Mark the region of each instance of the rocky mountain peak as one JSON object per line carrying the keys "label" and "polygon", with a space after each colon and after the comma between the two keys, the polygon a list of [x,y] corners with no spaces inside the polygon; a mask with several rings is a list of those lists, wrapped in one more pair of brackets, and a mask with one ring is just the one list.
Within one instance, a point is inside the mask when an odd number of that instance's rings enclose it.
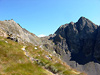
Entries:
{"label": "rocky mountain peak", "polygon": [[77,22],[82,25],[84,25],[88,22],[92,23],[90,20],[84,17],[80,17],[78,21]]}
{"label": "rocky mountain peak", "polygon": [[[88,19],[84,17],[80,17],[80,19],[75,23],[71,22],[68,24],[63,25],[59,27],[57,31],[55,32],[55,36],[52,37],[53,42],[57,45],[56,46],[55,51],[63,57],[63,61],[64,59],[70,66],[71,64],[73,68],[77,67],[79,71],[80,69],[88,73],[88,75],[99,75],[96,73],[99,73],[99,71],[94,70],[94,74],[93,72],[93,69],[89,69],[88,67],[88,70],[91,70],[89,71],[87,71],[87,66],[86,68],[84,65],[90,66],[94,64],[97,65],[96,63],[100,63],[100,38],[99,40],[100,36],[99,34],[100,32],[100,27]],[[78,66],[82,65],[81,68],[76,66],[75,65],[76,62],[78,65]],[[97,66],[93,67],[96,68],[100,69],[100,67],[95,67]],[[91,62],[95,62],[93,64],[89,63]],[[71,62],[74,61],[73,63]],[[84,67],[84,69],[82,68]]]}
{"label": "rocky mountain peak", "polygon": [[92,29],[90,28],[94,29],[97,29],[98,26],[93,23],[93,22],[88,19],[84,17],[80,17],[80,19],[76,22],[77,28],[80,30],[84,30],[82,29],[87,28]]}
{"label": "rocky mountain peak", "polygon": [[78,21],[79,22],[85,21],[88,20],[84,17],[80,17]]}

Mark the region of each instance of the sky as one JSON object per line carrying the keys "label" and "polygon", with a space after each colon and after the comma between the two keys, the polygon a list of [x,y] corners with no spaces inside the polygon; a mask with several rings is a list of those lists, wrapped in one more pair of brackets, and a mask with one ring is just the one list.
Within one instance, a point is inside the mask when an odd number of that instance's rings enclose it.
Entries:
{"label": "sky", "polygon": [[100,0],[0,0],[0,19],[1,21],[5,20],[9,20],[12,19],[17,23],[19,23],[22,27],[35,34],[38,36],[42,36],[52,34],[62,25],[63,25],[72,21],[75,22],[77,22],[80,17],[83,16],[89,19],[93,22],[98,25],[100,25]]}

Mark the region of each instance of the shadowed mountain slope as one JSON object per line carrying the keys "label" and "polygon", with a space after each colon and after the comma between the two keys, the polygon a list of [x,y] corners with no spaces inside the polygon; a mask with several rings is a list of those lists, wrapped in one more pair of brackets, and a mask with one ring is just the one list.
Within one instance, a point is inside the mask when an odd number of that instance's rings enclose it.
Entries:
{"label": "shadowed mountain slope", "polygon": [[84,17],[82,17],[75,23],[71,22],[68,24],[67,24],[60,26],[54,34],[49,36],[49,40],[51,40],[55,43],[56,47],[55,46],[55,51],[62,56],[63,60],[65,60],[68,64],[74,68],[76,68],[81,71],[85,71],[89,75],[99,75],[100,73],[100,43],[99,45],[100,41],[100,26],[96,25],[88,19]]}

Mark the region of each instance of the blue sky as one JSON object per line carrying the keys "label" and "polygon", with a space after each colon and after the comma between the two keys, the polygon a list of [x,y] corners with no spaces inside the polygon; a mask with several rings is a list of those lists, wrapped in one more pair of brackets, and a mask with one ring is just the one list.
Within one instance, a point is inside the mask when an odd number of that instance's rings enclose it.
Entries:
{"label": "blue sky", "polygon": [[89,19],[96,24],[100,25],[100,0],[0,0],[0,20],[7,20],[14,19],[14,21],[18,23],[24,28],[25,28],[31,32],[37,35],[41,35],[42,34],[47,35],[52,34],[56,31],[58,27],[66,23],[68,23],[72,21],[75,22],[82,16],[83,16]]}

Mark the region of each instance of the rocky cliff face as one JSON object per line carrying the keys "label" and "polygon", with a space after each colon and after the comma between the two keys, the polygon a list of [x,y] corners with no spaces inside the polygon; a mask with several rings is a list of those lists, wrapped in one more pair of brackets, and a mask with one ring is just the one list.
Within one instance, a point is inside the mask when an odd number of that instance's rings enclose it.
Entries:
{"label": "rocky cliff face", "polygon": [[7,20],[9,21],[6,20],[4,21],[0,21],[0,36],[3,36],[8,38],[9,39],[13,40],[17,42],[21,42],[26,43],[24,42],[28,43],[27,42],[37,45],[38,45],[42,42],[41,41],[35,34],[31,33],[25,29],[23,28],[13,20]]}
{"label": "rocky cliff face", "polygon": [[78,69],[78,70],[87,72],[88,74],[89,75],[98,75],[100,74],[99,70],[100,72],[100,63],[99,65],[100,61],[100,26],[96,25],[92,22],[84,17],[82,17],[75,23],[71,22],[68,24],[63,25],[59,27],[57,31],[52,35],[50,36],[49,40],[51,40],[55,43],[56,47],[55,46],[55,51],[62,56],[63,60],[64,60],[71,66]]}

